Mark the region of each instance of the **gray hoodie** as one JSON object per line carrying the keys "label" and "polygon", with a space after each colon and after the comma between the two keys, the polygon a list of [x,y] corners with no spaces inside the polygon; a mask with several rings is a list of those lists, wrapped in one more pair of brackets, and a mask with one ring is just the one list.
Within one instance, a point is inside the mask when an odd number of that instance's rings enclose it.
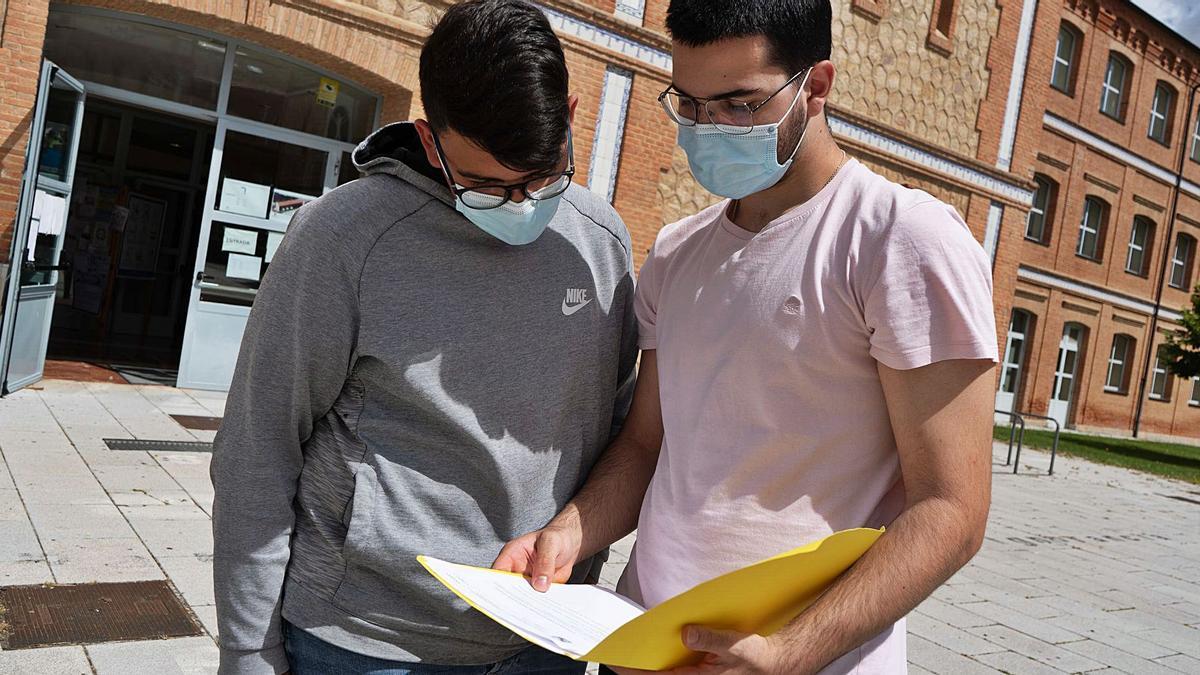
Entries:
{"label": "gray hoodie", "polygon": [[[304,206],[296,215],[267,272],[250,316],[210,471],[214,484],[215,585],[222,673],[272,673],[286,669],[279,616],[330,643],[378,658],[445,664],[485,664],[505,659],[528,645],[458,599],[418,566],[418,553],[486,567],[507,540],[545,525],[575,493],[628,412],[636,353],[629,233],[609,204],[576,184],[569,187],[549,228],[529,246],[506,246],[460,216],[439,172],[428,165],[412,124],[393,124],[375,133],[356,149],[353,160],[365,175]],[[600,559],[578,566],[575,582],[595,575]]]}

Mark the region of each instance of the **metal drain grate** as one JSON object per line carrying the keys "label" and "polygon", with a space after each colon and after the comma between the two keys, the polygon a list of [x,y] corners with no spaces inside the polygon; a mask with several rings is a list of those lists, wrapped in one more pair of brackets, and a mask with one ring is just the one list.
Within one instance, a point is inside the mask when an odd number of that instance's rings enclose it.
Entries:
{"label": "metal drain grate", "polygon": [[222,417],[181,415],[170,415],[176,422],[185,428],[190,430],[215,431],[219,429],[222,421]]}
{"label": "metal drain grate", "polygon": [[212,452],[213,444],[209,442],[195,442],[160,440],[123,439],[107,439],[103,441],[112,450],[146,451],[159,452]]}
{"label": "metal drain grate", "polygon": [[87,644],[117,641],[155,639],[201,635],[203,630],[166,581],[150,581],[64,585],[13,586],[0,588],[0,645],[5,650],[11,650],[68,644]]}

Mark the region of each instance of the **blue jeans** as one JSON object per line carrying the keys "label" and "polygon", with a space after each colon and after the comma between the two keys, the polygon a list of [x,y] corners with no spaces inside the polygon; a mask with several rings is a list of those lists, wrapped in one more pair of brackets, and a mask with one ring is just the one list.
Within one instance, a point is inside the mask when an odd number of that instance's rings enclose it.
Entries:
{"label": "blue jeans", "polygon": [[289,663],[291,675],[581,675],[586,670],[586,664],[533,646],[508,659],[495,664],[476,666],[455,666],[399,662],[367,656],[346,650],[326,642],[284,621],[285,649]]}

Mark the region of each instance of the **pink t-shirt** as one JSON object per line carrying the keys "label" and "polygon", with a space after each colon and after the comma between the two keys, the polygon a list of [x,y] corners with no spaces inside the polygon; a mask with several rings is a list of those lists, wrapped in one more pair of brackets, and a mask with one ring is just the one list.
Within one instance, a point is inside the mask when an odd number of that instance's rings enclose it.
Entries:
{"label": "pink t-shirt", "polygon": [[[638,538],[621,590],[651,607],[704,581],[843,529],[889,524],[904,506],[904,493],[897,453],[876,364],[908,370],[946,359],[997,359],[989,259],[955,210],[924,192],[903,188],[850,159],[824,189],[755,234],[739,228],[726,217],[728,201],[662,229],[640,273],[635,301],[642,349],[656,350],[665,436],[658,465],[641,509]],[[827,672],[895,673],[905,671],[905,635],[902,622],[830,666]]]}

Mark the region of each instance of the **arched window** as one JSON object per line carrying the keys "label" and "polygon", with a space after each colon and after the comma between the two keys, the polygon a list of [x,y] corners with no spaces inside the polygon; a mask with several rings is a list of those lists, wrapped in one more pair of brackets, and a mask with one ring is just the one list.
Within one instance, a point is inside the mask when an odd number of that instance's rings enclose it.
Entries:
{"label": "arched window", "polygon": [[1166,356],[1160,345],[1153,368],[1149,397],[1153,400],[1170,401],[1174,382],[1174,377],[1168,368]]}
{"label": "arched window", "polygon": [[1014,394],[1019,390],[1021,373],[1023,368],[1025,351],[1024,347],[1029,339],[1033,321],[1030,313],[1020,309],[1012,309],[1010,324],[1008,331],[1002,368],[1000,391],[1009,394]]}
{"label": "arched window", "polygon": [[1133,221],[1127,255],[1126,272],[1140,276],[1146,276],[1149,260],[1148,253],[1152,247],[1154,224],[1150,219],[1143,216],[1136,216]]}
{"label": "arched window", "polygon": [[1046,243],[1049,239],[1049,226],[1051,219],[1057,188],[1055,182],[1043,175],[1037,173],[1034,177],[1036,188],[1032,205],[1027,220],[1026,238],[1041,243]]}
{"label": "arched window", "polygon": [[1109,358],[1104,390],[1113,393],[1127,394],[1131,370],[1130,363],[1136,352],[1136,341],[1132,336],[1125,334],[1118,334],[1114,336]]}
{"label": "arched window", "polygon": [[1131,78],[1132,66],[1127,59],[1115,52],[1110,52],[1108,63],[1103,83],[1100,102],[1100,111],[1115,120],[1123,122],[1128,84]]}
{"label": "arched window", "polygon": [[1052,70],[1051,83],[1052,87],[1069,95],[1073,95],[1075,75],[1075,67],[1079,46],[1082,40],[1079,32],[1068,23],[1064,22],[1060,25]]}
{"label": "arched window", "polygon": [[1175,89],[1165,82],[1159,81],[1156,86],[1150,112],[1150,117],[1148,131],[1148,137],[1164,145],[1170,145],[1176,95]]}
{"label": "arched window", "polygon": [[1190,289],[1192,278],[1192,270],[1194,266],[1196,247],[1196,239],[1188,234],[1178,233],[1172,255],[1169,283],[1173,287],[1184,290]]}
{"label": "arched window", "polygon": [[1103,240],[1108,210],[1108,205],[1097,197],[1090,196],[1085,199],[1085,203],[1079,227],[1079,237],[1077,245],[1077,255],[1096,261],[1101,260]]}

